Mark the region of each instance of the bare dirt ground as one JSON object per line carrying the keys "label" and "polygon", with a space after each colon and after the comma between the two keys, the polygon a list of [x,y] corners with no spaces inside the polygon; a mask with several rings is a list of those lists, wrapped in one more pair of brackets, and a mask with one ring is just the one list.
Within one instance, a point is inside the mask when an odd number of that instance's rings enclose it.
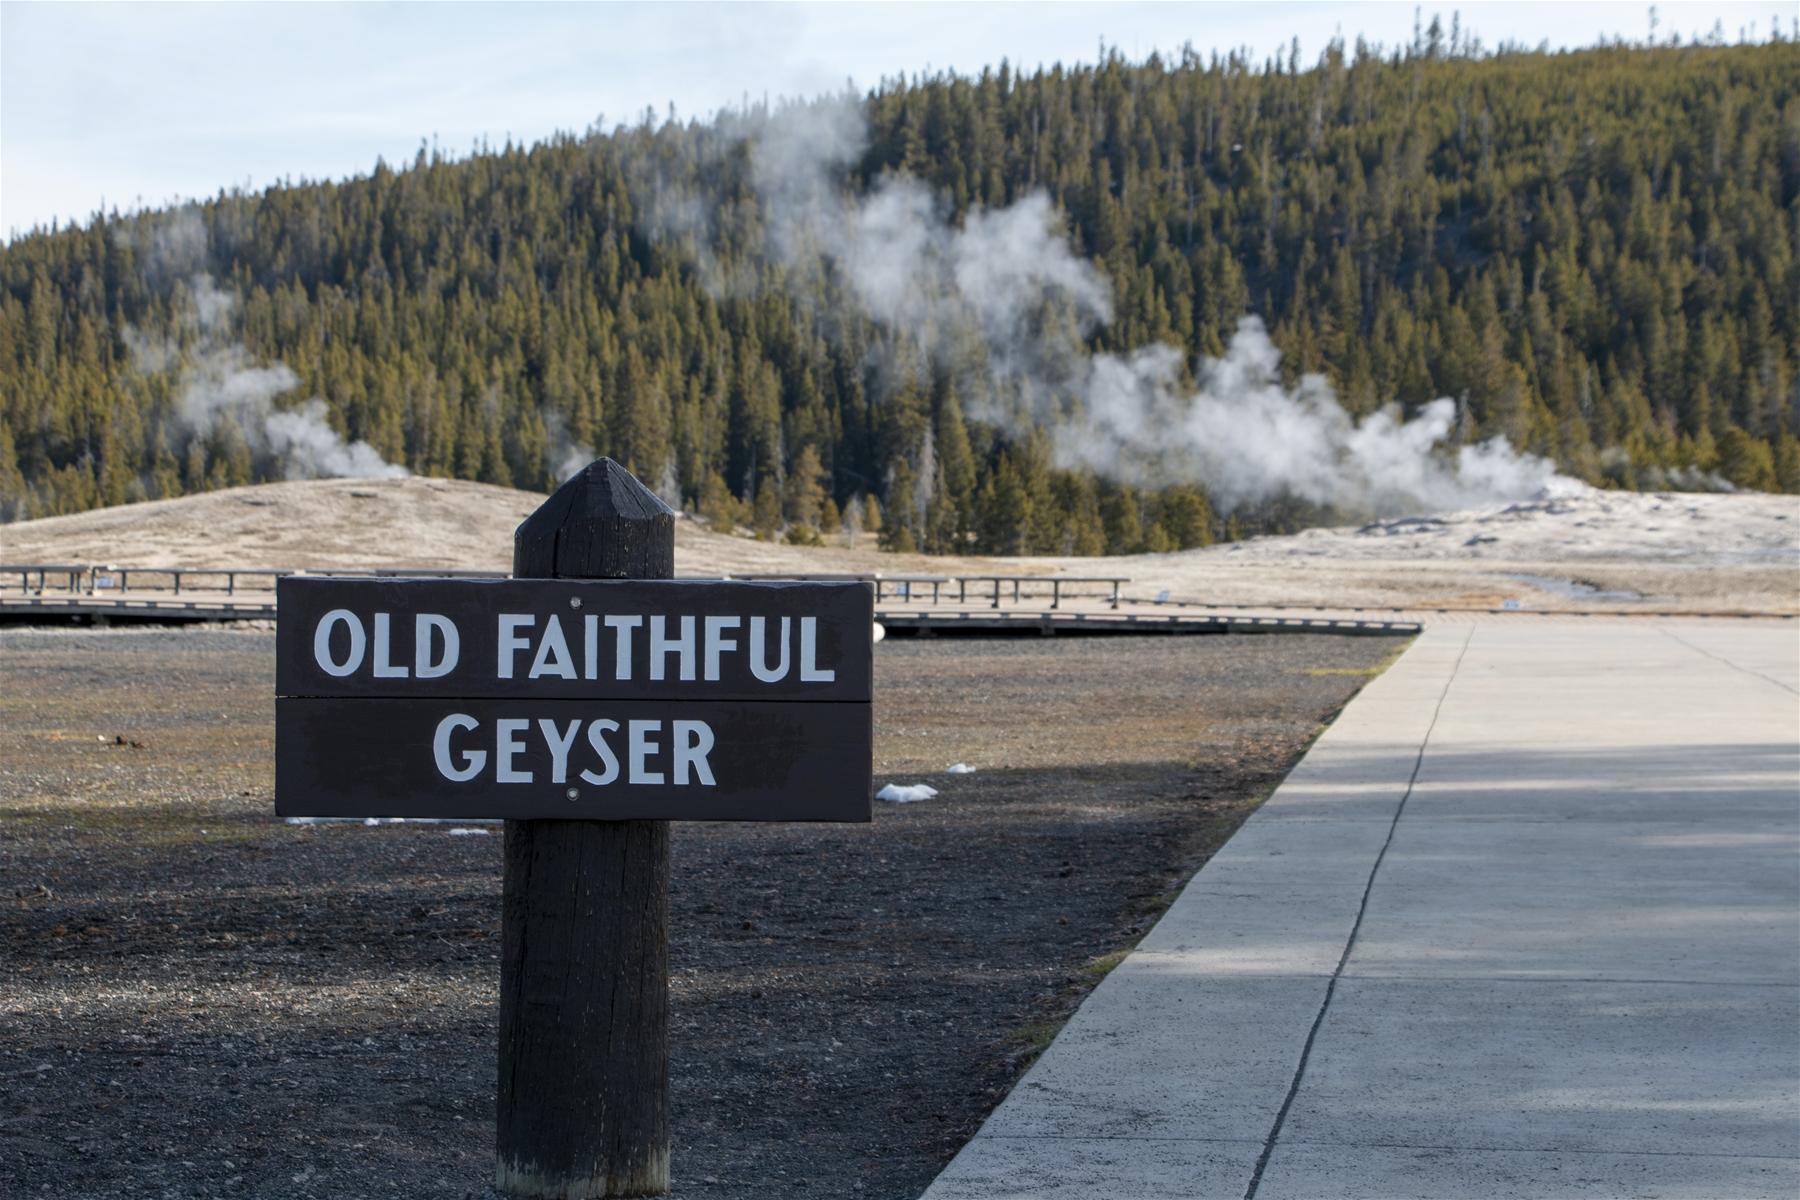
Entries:
{"label": "bare dirt ground", "polygon": [[[1800,498],[1788,496],[1605,492],[1578,488],[1556,497],[1464,513],[1434,514],[1166,554],[1103,558],[1011,558],[899,556],[879,552],[866,536],[859,546],[792,547],[709,531],[693,520],[678,525],[677,568],[681,574],[848,571],[939,574],[1060,573],[1129,576],[1131,595],[1239,605],[1491,608],[1513,600],[1526,609],[1800,612]],[[454,567],[503,570],[510,565],[511,530],[543,497],[488,485],[418,478],[280,483],[0,526],[0,561],[271,567]]]}
{"label": "bare dirt ground", "polygon": [[[0,1197],[481,1197],[491,1172],[501,838],[442,826],[283,825],[271,815],[272,637],[243,631],[17,631],[0,639]],[[673,1113],[677,1197],[914,1197],[953,1154],[1083,994],[1297,758],[1319,727],[1401,643],[1389,638],[1290,636],[889,642],[877,647],[877,782],[931,782],[937,800],[878,808],[871,826],[677,825],[673,893]],[[942,774],[956,760],[979,767],[974,775]]]}

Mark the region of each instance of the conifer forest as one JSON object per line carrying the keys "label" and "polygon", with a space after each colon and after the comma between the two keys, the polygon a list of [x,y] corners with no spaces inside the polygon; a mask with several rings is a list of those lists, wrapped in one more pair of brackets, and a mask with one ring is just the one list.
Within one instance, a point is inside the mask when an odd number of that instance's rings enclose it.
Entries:
{"label": "conifer forest", "polygon": [[1250,444],[1231,432],[1238,406],[1285,404],[1352,431],[1430,420],[1435,459],[1503,437],[1511,455],[1601,487],[1800,490],[1800,43],[1609,45],[1572,53],[1484,47],[1444,21],[1399,49],[1332,43],[1314,56],[1101,58],[1096,66],[892,78],[866,92],[690,119],[654,112],[535,144],[436,149],[344,182],[302,181],[19,234],[0,253],[0,520],[36,517],[306,474],[417,473],[548,490],[571,464],[603,452],[705,520],[804,541],[852,524],[897,549],[1093,555],[1167,549],[1358,515],[1367,498],[1354,489],[1313,487],[1314,465],[1262,487],[1229,477]]}

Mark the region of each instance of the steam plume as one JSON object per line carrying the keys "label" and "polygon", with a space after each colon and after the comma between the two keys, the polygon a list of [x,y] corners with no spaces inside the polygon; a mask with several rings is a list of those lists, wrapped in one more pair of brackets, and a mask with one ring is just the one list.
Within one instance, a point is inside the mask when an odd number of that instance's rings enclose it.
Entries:
{"label": "steam plume", "polygon": [[[819,101],[737,124],[748,145],[748,178],[763,214],[767,255],[797,282],[821,282],[885,334],[891,356],[909,346],[957,375],[970,415],[1020,435],[1034,429],[1048,430],[1057,462],[1135,485],[1201,484],[1222,511],[1287,495],[1371,515],[1529,498],[1553,487],[1577,487],[1545,460],[1515,451],[1504,438],[1452,448],[1456,403],[1439,398],[1406,420],[1393,408],[1357,420],[1343,408],[1326,378],[1311,374],[1291,388],[1281,382],[1278,353],[1257,317],[1243,318],[1223,358],[1188,364],[1178,349],[1154,344],[1126,354],[1091,353],[1083,339],[1112,318],[1111,289],[1095,267],[1075,255],[1049,196],[1034,191],[1007,208],[969,211],[958,228],[924,185],[906,175],[888,176],[859,198],[846,175],[867,141],[861,112],[849,101]],[[684,204],[683,236],[700,235],[690,204]]]}
{"label": "steam plume", "polygon": [[138,251],[142,269],[153,284],[172,287],[185,280],[188,303],[180,324],[187,351],[177,342],[148,338],[131,328],[124,333],[135,366],[147,375],[179,370],[174,432],[183,438],[240,437],[251,454],[274,462],[287,479],[334,477],[374,478],[407,476],[405,467],[389,463],[366,441],[347,442],[329,423],[327,404],[315,396],[294,407],[279,408],[276,401],[299,386],[298,376],[284,364],[260,365],[232,338],[231,319],[236,302],[204,270],[208,244],[205,224],[192,205],[160,218],[146,218],[120,229],[117,236]]}
{"label": "steam plume", "polygon": [[1328,379],[1308,374],[1292,389],[1281,383],[1279,354],[1256,316],[1242,319],[1223,359],[1204,359],[1194,388],[1181,386],[1179,353],[1162,345],[1126,356],[1098,355],[1091,361],[1081,410],[1054,430],[1057,459],[1145,486],[1201,481],[1223,510],[1287,495],[1345,510],[1383,514],[1414,509],[1446,510],[1539,495],[1560,479],[1548,461],[1513,451],[1503,437],[1442,452],[1456,422],[1456,402],[1440,397],[1407,421],[1388,409],[1356,421],[1339,405]]}
{"label": "steam plume", "polygon": [[575,438],[563,416],[554,410],[547,410],[544,417],[545,431],[545,465],[552,479],[553,486],[566,481],[599,457],[592,447]]}
{"label": "steam plume", "polygon": [[298,387],[298,377],[285,364],[255,365],[243,347],[226,340],[233,299],[202,274],[190,281],[194,310],[201,336],[181,376],[177,414],[182,430],[191,436],[207,436],[219,431],[227,420],[244,439],[251,452],[275,460],[288,480],[333,477],[374,478],[407,476],[405,467],[389,463],[366,441],[347,442],[328,422],[326,402],[316,396],[293,408],[277,409],[276,400]]}

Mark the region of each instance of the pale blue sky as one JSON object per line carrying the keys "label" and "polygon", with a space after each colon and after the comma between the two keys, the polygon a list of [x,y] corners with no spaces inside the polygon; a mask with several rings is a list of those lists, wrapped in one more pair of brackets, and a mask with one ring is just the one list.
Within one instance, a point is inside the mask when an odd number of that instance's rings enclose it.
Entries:
{"label": "pale blue sky", "polygon": [[[1018,64],[1093,62],[1102,39],[1135,59],[1190,42],[1203,51],[1248,47],[1261,59],[1296,36],[1310,62],[1335,32],[1392,45],[1411,38],[1413,3],[726,4],[6,3],[0,5],[0,230],[9,236],[42,222],[85,218],[103,203],[122,210],[287,178],[337,178],[368,172],[379,155],[403,163],[426,138],[460,155],[479,137],[538,140],[556,131],[634,120],[646,106],[703,115],[748,97],[809,95],[928,68],[974,72],[1005,57]],[[1582,47],[1605,35],[1642,39],[1648,29],[1648,4],[1555,2],[1425,6],[1425,17],[1455,13],[1490,46],[1506,41]],[[1661,31],[1701,36],[1721,22],[1727,41],[1747,30],[1766,38],[1772,20],[1793,21],[1793,2],[1658,4]]]}

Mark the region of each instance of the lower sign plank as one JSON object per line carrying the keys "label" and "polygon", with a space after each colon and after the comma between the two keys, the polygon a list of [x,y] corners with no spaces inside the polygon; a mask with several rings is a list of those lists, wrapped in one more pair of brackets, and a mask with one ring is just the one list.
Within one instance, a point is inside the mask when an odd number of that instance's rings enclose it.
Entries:
{"label": "lower sign plank", "polygon": [[276,809],[281,816],[643,820],[869,821],[873,711],[868,703],[806,702],[370,699],[277,699]]}

